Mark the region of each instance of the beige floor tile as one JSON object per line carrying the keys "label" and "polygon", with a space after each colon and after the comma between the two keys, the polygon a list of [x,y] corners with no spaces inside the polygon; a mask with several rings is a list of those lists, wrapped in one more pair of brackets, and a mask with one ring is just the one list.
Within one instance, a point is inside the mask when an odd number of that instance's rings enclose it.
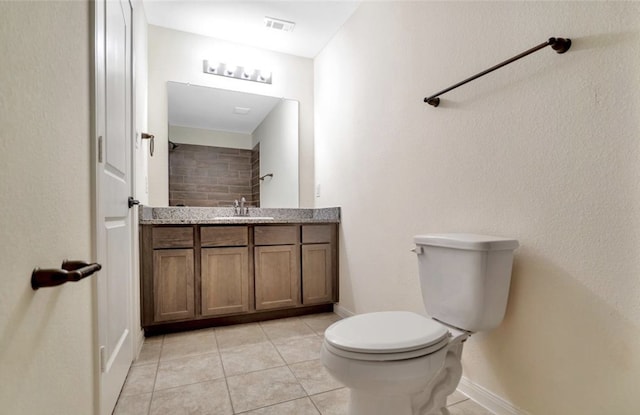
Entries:
{"label": "beige floor tile", "polygon": [[245,373],[276,367],[285,365],[285,361],[282,359],[275,346],[269,342],[262,342],[264,343],[250,344],[246,346],[241,346],[231,349],[225,349],[220,352],[226,376],[230,376]]}
{"label": "beige floor tile", "polygon": [[348,388],[343,388],[311,396],[310,397],[316,406],[320,411],[322,415],[348,415],[348,407],[350,394]]}
{"label": "beige floor tile", "polygon": [[146,393],[144,394],[135,395],[129,396],[121,396],[118,400],[117,404],[114,410],[113,415],[135,415],[148,414],[152,393]]}
{"label": "beige floor tile", "polygon": [[214,381],[204,382],[155,392],[151,402],[150,415],[191,415],[195,414],[202,415],[232,415],[233,413],[226,386],[224,379],[220,379]]}
{"label": "beige floor tile", "polygon": [[153,363],[157,363],[160,357],[161,350],[162,346],[162,341],[147,342],[146,339],[136,360],[133,364],[135,366],[145,364]]}
{"label": "beige floor tile", "polygon": [[314,314],[300,317],[304,323],[308,325],[315,332],[320,335],[324,335],[324,331],[332,324],[337,321],[338,321],[342,318],[334,313],[323,313],[319,314]]}
{"label": "beige floor tile", "polygon": [[261,322],[260,324],[265,333],[274,344],[280,344],[285,343],[292,339],[297,338],[316,335],[312,329],[299,318],[295,317],[296,318],[291,318]]}
{"label": "beige floor tile", "polygon": [[166,335],[163,342],[160,358],[161,361],[166,360],[216,352],[218,351],[214,329],[207,329],[190,332]]}
{"label": "beige floor tile", "polygon": [[[256,415],[347,415],[349,391],[329,375],[320,362],[319,356],[324,330],[340,318],[336,313],[320,314],[186,332],[146,338],[140,354],[130,370],[113,415],[182,414],[202,414],[229,415],[233,413],[232,402],[237,413]],[[446,399],[451,415],[492,415],[486,410],[457,391]]]}
{"label": "beige floor tile", "polygon": [[493,415],[492,413],[473,401],[469,399],[461,402],[447,407],[451,415]]}
{"label": "beige floor tile", "polygon": [[246,415],[320,415],[320,413],[309,398],[302,398],[282,403],[243,413]]}
{"label": "beige floor tile", "polygon": [[344,387],[341,383],[334,379],[325,369],[320,360],[313,360],[290,365],[290,368],[294,375],[298,380],[309,395],[312,395]]}
{"label": "beige floor tile", "polygon": [[186,340],[193,341],[205,341],[215,339],[215,332],[213,328],[207,328],[203,329],[178,332],[164,335],[164,344],[168,343],[177,342],[181,342]]}
{"label": "beige floor tile", "polygon": [[460,392],[456,390],[453,394],[449,395],[446,402],[447,406],[453,405],[455,404],[463,401],[469,399],[467,396]]}
{"label": "beige floor tile", "polygon": [[155,386],[155,391],[169,388],[222,378],[224,377],[224,372],[222,368],[222,364],[218,353],[212,353],[163,361],[159,363]]}
{"label": "beige floor tile", "polygon": [[155,336],[144,337],[144,342],[145,344],[149,344],[162,343],[164,338],[164,335],[159,335]]}
{"label": "beige floor tile", "polygon": [[132,366],[130,369],[126,379],[125,383],[121,392],[121,396],[125,396],[136,395],[153,391],[157,367],[157,364],[146,364],[148,365]]}
{"label": "beige floor tile", "polygon": [[284,367],[275,368],[228,377],[227,381],[232,402],[235,412],[241,412],[256,409],[275,404],[306,396],[305,391],[288,368]]}
{"label": "beige floor tile", "polygon": [[254,323],[231,326],[221,327],[215,329],[215,332],[218,344],[220,350],[252,344],[261,343],[269,340],[258,323]]}
{"label": "beige floor tile", "polygon": [[296,338],[291,339],[284,343],[278,344],[276,346],[283,359],[289,364],[305,361],[319,359],[321,346],[323,341],[322,338],[316,335],[315,336]]}

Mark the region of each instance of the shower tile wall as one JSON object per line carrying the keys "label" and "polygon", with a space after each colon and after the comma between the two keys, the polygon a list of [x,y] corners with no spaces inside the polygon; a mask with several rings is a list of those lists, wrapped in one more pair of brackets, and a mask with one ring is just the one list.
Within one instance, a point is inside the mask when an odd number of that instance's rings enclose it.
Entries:
{"label": "shower tile wall", "polygon": [[234,201],[244,197],[253,206],[252,187],[252,150],[248,150],[185,144],[179,144],[177,148],[169,152],[169,205],[217,207],[231,206]]}

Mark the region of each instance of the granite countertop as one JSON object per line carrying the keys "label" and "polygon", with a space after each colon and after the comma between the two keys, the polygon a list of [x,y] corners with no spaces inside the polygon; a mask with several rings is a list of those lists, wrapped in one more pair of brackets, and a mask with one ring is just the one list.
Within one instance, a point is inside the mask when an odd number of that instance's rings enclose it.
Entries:
{"label": "granite countertop", "polygon": [[234,207],[213,208],[207,207],[157,207],[139,206],[139,221],[140,225],[157,224],[270,224],[303,223],[340,223],[340,207],[314,209],[310,208],[249,208],[249,216],[234,216]]}

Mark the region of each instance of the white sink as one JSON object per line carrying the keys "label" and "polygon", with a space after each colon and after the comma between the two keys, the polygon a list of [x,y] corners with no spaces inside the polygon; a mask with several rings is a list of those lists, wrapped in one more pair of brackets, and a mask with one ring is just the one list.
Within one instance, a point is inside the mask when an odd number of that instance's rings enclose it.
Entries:
{"label": "white sink", "polygon": [[257,221],[268,220],[272,220],[275,218],[271,217],[265,217],[237,216],[225,216],[221,217],[214,217],[214,220],[226,220],[242,222]]}

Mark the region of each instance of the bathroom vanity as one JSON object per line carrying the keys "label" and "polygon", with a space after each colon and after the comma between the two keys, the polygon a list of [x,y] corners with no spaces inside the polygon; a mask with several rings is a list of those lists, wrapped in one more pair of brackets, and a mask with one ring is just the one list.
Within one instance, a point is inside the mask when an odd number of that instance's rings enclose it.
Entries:
{"label": "bathroom vanity", "polygon": [[254,209],[249,217],[233,216],[233,211],[226,208],[157,208],[141,207],[140,215],[141,320],[146,335],[165,332],[239,323],[328,311],[332,311],[333,303],[338,302],[338,239],[339,209]]}

